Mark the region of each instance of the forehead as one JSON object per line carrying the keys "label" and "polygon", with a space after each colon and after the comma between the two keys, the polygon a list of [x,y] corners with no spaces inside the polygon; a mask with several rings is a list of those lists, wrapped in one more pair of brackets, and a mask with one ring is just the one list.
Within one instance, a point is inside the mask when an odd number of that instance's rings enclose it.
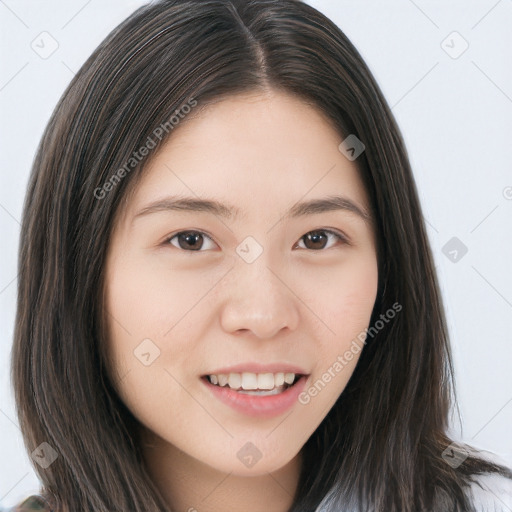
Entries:
{"label": "forehead", "polygon": [[286,209],[296,202],[328,195],[340,195],[358,204],[363,209],[368,209],[366,194],[356,164],[345,157],[338,149],[343,137],[338,133],[333,124],[321,111],[297,97],[279,92],[265,94],[245,94],[226,98],[192,112],[152,157],[126,206],[132,217],[143,207],[168,195],[215,199],[232,206],[232,212],[242,219],[250,213],[260,213]]}

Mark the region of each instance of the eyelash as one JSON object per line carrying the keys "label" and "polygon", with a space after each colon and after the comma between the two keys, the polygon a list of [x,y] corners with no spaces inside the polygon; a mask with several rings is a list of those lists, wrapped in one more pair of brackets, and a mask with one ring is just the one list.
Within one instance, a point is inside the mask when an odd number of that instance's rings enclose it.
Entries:
{"label": "eyelash", "polygon": [[[198,230],[183,230],[185,231],[180,231],[165,239],[162,245],[173,245],[174,248],[184,252],[205,252],[205,250],[200,250],[196,251],[190,250],[186,250],[171,244],[171,240],[184,233],[191,233],[203,235],[212,241],[214,241],[212,237],[206,233]],[[350,243],[346,236],[336,231],[328,229],[319,228],[310,231],[306,233],[300,238],[298,244],[302,239],[303,237],[310,233],[315,233],[319,232],[332,235],[340,242],[345,245],[350,245]],[[330,247],[322,249],[315,250],[310,248],[309,251],[316,252],[322,252],[333,247]],[[307,248],[304,250],[308,250]]]}

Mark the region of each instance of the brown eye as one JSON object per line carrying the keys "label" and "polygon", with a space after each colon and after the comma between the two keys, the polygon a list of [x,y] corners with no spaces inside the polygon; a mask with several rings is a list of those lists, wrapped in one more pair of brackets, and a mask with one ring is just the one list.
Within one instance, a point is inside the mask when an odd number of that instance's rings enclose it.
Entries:
{"label": "brown eye", "polygon": [[[188,251],[200,251],[203,245],[205,240],[212,240],[208,236],[201,232],[197,231],[182,231],[173,236],[166,241],[176,247],[183,250]],[[171,241],[177,238],[177,245]]]}
{"label": "brown eye", "polygon": [[[308,233],[301,237],[300,241],[304,240],[304,244],[306,249],[315,250],[320,250],[325,249],[329,239],[329,236],[333,237],[339,241],[343,243],[347,243],[346,238],[339,234],[333,231],[329,230],[316,230]],[[333,245],[331,244],[328,248],[329,248]]]}

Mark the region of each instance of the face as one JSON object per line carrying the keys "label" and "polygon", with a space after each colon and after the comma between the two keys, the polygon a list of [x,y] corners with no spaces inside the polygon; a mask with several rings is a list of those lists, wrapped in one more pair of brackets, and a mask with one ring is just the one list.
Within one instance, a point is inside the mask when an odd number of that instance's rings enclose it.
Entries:
{"label": "face", "polygon": [[[368,199],[354,162],[347,159],[338,147],[343,140],[320,112],[295,97],[274,92],[264,95],[240,95],[215,103],[177,128],[167,143],[158,150],[115,225],[106,263],[105,295],[109,336],[108,350],[119,395],[144,429],[165,447],[224,473],[255,476],[278,470],[297,458],[304,443],[320,424],[346,386],[361,353],[361,333],[368,327],[377,292],[378,274],[374,231],[364,213],[369,211]],[[298,205],[340,195],[346,201],[336,207]],[[225,206],[197,208],[200,200],[214,201]],[[194,199],[197,203],[176,203],[176,197]],[[263,394],[243,391],[256,386]],[[290,387],[282,378],[295,381]]]}

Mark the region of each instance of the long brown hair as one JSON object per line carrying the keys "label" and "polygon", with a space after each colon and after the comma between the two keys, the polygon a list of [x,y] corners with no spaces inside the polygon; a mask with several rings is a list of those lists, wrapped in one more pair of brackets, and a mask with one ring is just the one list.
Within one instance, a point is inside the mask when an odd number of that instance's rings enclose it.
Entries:
{"label": "long brown hair", "polygon": [[449,410],[454,398],[452,363],[442,302],[415,184],[403,139],[383,94],[361,56],[340,29],[317,10],[297,0],[162,0],[143,6],[112,31],[80,69],[56,106],[39,146],[26,195],[20,239],[18,297],[12,364],[12,379],[20,425],[28,453],[46,441],[59,455],[46,469],[34,464],[45,494],[59,511],[117,511],[152,512],[169,510],[146,470],[136,435],[137,422],[116,393],[104,352],[106,311],[103,307],[104,262],[115,217],[156,150],[127,169],[127,161],[158,132],[160,145],[173,134],[168,120],[193,98],[199,108],[234,94],[271,88],[294,94],[325,113],[339,132],[340,140],[354,133],[367,148],[356,160],[377,223],[379,284],[371,325],[397,301],[404,309],[389,325],[367,341],[347,388],[303,448],[303,468],[291,512],[312,512],[331,489],[334,509],[413,512],[421,511],[474,510],[463,492],[472,475],[489,471],[512,477],[510,470],[484,461],[472,453],[455,469],[441,457],[451,441],[446,433]]}

